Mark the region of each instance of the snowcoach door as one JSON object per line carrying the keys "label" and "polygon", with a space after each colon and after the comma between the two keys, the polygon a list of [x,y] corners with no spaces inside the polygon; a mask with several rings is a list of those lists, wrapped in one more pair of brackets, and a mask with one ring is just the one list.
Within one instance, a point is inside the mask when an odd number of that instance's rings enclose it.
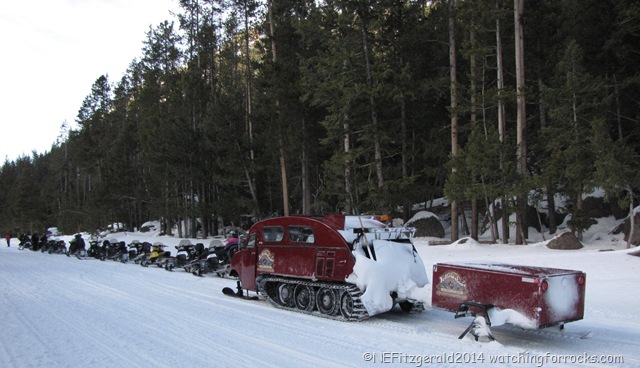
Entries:
{"label": "snowcoach door", "polygon": [[242,287],[246,290],[256,290],[256,285],[255,278],[256,280],[257,252],[256,245],[257,233],[254,232],[250,234],[247,240],[246,245],[242,251],[239,251],[241,258],[240,262],[239,275]]}

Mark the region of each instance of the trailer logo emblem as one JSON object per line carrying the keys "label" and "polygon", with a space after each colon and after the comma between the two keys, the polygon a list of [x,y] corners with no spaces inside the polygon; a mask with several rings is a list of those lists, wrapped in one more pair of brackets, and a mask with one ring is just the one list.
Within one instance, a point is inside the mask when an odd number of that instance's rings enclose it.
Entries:
{"label": "trailer logo emblem", "polygon": [[272,252],[268,249],[265,249],[259,254],[258,259],[258,270],[261,271],[265,271],[270,272],[274,271],[274,256]]}
{"label": "trailer logo emblem", "polygon": [[439,283],[436,287],[439,293],[451,294],[461,296],[468,294],[466,281],[456,272],[452,271],[446,271],[439,279]]}

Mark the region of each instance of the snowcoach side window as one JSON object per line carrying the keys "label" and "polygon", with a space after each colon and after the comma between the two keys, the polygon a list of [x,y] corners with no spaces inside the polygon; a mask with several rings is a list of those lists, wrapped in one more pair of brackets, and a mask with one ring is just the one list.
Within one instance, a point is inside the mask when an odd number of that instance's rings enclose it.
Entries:
{"label": "snowcoach side window", "polygon": [[284,231],[283,227],[279,226],[266,226],[262,228],[263,236],[263,238],[265,242],[279,242],[283,240],[284,235]]}
{"label": "snowcoach side window", "polygon": [[308,226],[289,226],[288,229],[289,233],[289,237],[292,242],[310,243],[314,243],[314,239],[315,239],[312,227]]}
{"label": "snowcoach side window", "polygon": [[247,240],[246,245],[247,248],[255,248],[256,244],[256,233],[254,233],[250,235]]}

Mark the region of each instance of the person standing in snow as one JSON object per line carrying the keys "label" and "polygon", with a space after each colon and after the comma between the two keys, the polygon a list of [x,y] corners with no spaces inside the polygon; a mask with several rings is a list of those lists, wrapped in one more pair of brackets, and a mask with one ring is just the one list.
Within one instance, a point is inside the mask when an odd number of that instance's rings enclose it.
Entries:
{"label": "person standing in snow", "polygon": [[85,248],[86,244],[85,241],[80,233],[79,233],[75,235],[76,245],[76,250],[77,254],[84,256],[85,252]]}
{"label": "person standing in snow", "polygon": [[36,250],[38,249],[39,241],[39,236],[37,232],[34,232],[32,235],[31,239],[32,245],[32,250]]}
{"label": "person standing in snow", "polygon": [[8,233],[7,232],[6,237],[7,246],[10,247],[10,243],[11,235]]}

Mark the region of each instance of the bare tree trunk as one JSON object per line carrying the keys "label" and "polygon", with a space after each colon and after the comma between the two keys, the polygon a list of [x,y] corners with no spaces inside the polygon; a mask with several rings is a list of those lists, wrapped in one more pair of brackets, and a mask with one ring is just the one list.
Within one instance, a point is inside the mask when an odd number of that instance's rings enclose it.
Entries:
{"label": "bare tree trunk", "polygon": [[622,143],[623,137],[622,125],[621,118],[621,108],[619,96],[619,89],[617,79],[615,73],[613,77],[614,83],[614,90],[616,106],[616,117],[618,132],[618,141]]}
{"label": "bare tree trunk", "polygon": [[191,230],[191,234],[192,238],[196,238],[197,236],[197,217],[195,205],[195,196],[194,185],[193,180],[190,180],[189,183],[190,201],[189,206],[190,216]]}
{"label": "bare tree trunk", "polygon": [[283,140],[282,133],[280,133],[278,139],[280,150],[280,157],[281,175],[282,185],[283,207],[283,216],[289,216],[289,209],[288,188],[287,179],[286,164],[286,160]]}
{"label": "bare tree trunk", "polygon": [[[554,234],[557,230],[557,219],[555,209],[555,193],[553,181],[548,179],[546,187],[546,195],[548,207],[548,222],[549,234]],[[542,128],[546,127],[546,107],[544,91],[544,85],[542,79],[538,77],[538,88],[540,93],[540,97],[538,105],[539,106],[540,124]]]}
{"label": "bare tree trunk", "polygon": [[347,214],[353,214],[354,200],[351,185],[351,162],[349,154],[350,150],[350,138],[348,118],[346,115],[344,118],[343,126],[344,134],[343,145],[345,157],[344,168],[345,192],[346,197],[346,201],[345,210]]}
{"label": "bare tree trunk", "polygon": [[[496,19],[496,42],[497,64],[497,76],[498,98],[498,123],[499,139],[502,144],[505,140],[506,126],[505,120],[506,116],[504,98],[504,85],[502,49],[500,20],[499,15]],[[509,217],[506,204],[508,199],[504,196],[501,200],[502,217],[501,215],[502,233],[502,240],[504,244],[507,244],[509,240]],[[501,152],[500,159],[500,168],[504,168],[504,154]],[[499,10],[499,1],[496,1],[496,9]]]}
{"label": "bare tree trunk", "polygon": [[629,185],[626,189],[629,195],[629,212],[630,226],[627,243],[626,245],[627,249],[631,249],[632,239],[633,239],[635,223],[634,224],[635,219],[634,212],[634,195],[633,190]]}
{"label": "bare tree trunk", "polygon": [[250,157],[252,164],[255,157],[254,158],[253,136],[252,109],[252,75],[250,53],[249,26],[249,17],[248,2],[245,0],[244,7],[245,29],[244,28],[245,48],[245,89],[246,93],[245,110],[245,125],[249,140],[250,152]]}
{"label": "bare tree trunk", "polygon": [[[452,156],[456,156],[458,149],[458,130],[457,101],[457,85],[456,48],[455,25],[455,0],[449,0],[449,50],[450,72],[450,93],[451,115],[451,150]],[[458,240],[458,212],[456,200],[452,200],[450,204],[451,208],[451,242]],[[452,172],[456,172],[456,168],[452,167]]]}
{"label": "bare tree trunk", "polygon": [[371,119],[373,127],[374,153],[375,169],[376,167],[377,185],[380,190],[384,187],[384,180],[382,168],[382,155],[380,141],[379,139],[377,110],[375,98],[373,91],[373,81],[371,68],[367,27],[365,21],[361,15],[360,19],[362,23],[362,33],[363,49],[365,61],[367,87],[369,91],[369,98],[371,114]]}
{"label": "bare tree trunk", "polygon": [[[500,142],[504,142],[506,129],[505,116],[506,115],[504,97],[504,72],[502,51],[501,34],[500,19],[496,18],[496,36],[497,70],[498,105],[498,129]],[[501,158],[501,169],[502,167],[504,158]],[[496,8],[499,8],[499,2],[496,2]]]}
{"label": "bare tree trunk", "polygon": [[[403,93],[402,95],[400,104],[401,114],[402,147],[402,175],[403,179],[407,179],[409,177],[408,148],[408,141],[409,141],[407,124],[406,113],[406,101]],[[403,221],[409,221],[411,214],[411,204],[407,198],[403,202]]]}
{"label": "bare tree trunk", "polygon": [[[580,218],[582,216],[583,208],[582,190],[581,192],[576,193],[576,210],[573,212],[580,214]],[[583,230],[581,220],[578,225],[574,227],[576,230],[576,236],[581,242],[583,239]]]}
{"label": "bare tree trunk", "polygon": [[[477,121],[476,104],[477,106],[476,83],[477,74],[476,67],[476,55],[475,50],[471,52],[470,59],[470,77],[471,81],[470,84],[471,94],[470,98],[471,108],[471,125],[475,128]],[[477,240],[479,236],[478,231],[479,221],[478,198],[474,196],[471,200],[471,238]],[[469,34],[470,38],[471,47],[475,48],[475,24],[472,19],[471,29]]]}
{"label": "bare tree trunk", "polygon": [[302,199],[302,214],[311,214],[311,197],[310,178],[308,157],[306,145],[306,119],[303,115],[302,120],[303,142],[302,146],[301,161]]}
{"label": "bare tree trunk", "polygon": [[[523,16],[524,0],[514,0],[515,47],[516,65],[517,95],[517,140],[518,152],[517,156],[518,166],[518,171],[521,176],[521,181],[527,176],[527,143],[525,134],[526,130],[526,111],[525,88],[525,77],[523,27]],[[526,192],[518,195],[518,209],[516,219],[516,224],[517,228],[516,235],[516,244],[524,244],[528,235],[527,214],[528,196]]]}
{"label": "bare tree trunk", "polygon": [[[283,133],[281,125],[280,103],[279,96],[276,96],[276,119],[278,127],[277,132],[278,136],[279,154],[279,158],[281,170],[282,193],[283,201],[283,216],[289,216],[289,210],[288,187],[287,181],[286,158],[285,154]],[[271,40],[272,62],[277,64],[277,57],[275,37],[275,26],[273,16],[273,1],[270,0],[268,4],[268,11],[270,32]]]}

